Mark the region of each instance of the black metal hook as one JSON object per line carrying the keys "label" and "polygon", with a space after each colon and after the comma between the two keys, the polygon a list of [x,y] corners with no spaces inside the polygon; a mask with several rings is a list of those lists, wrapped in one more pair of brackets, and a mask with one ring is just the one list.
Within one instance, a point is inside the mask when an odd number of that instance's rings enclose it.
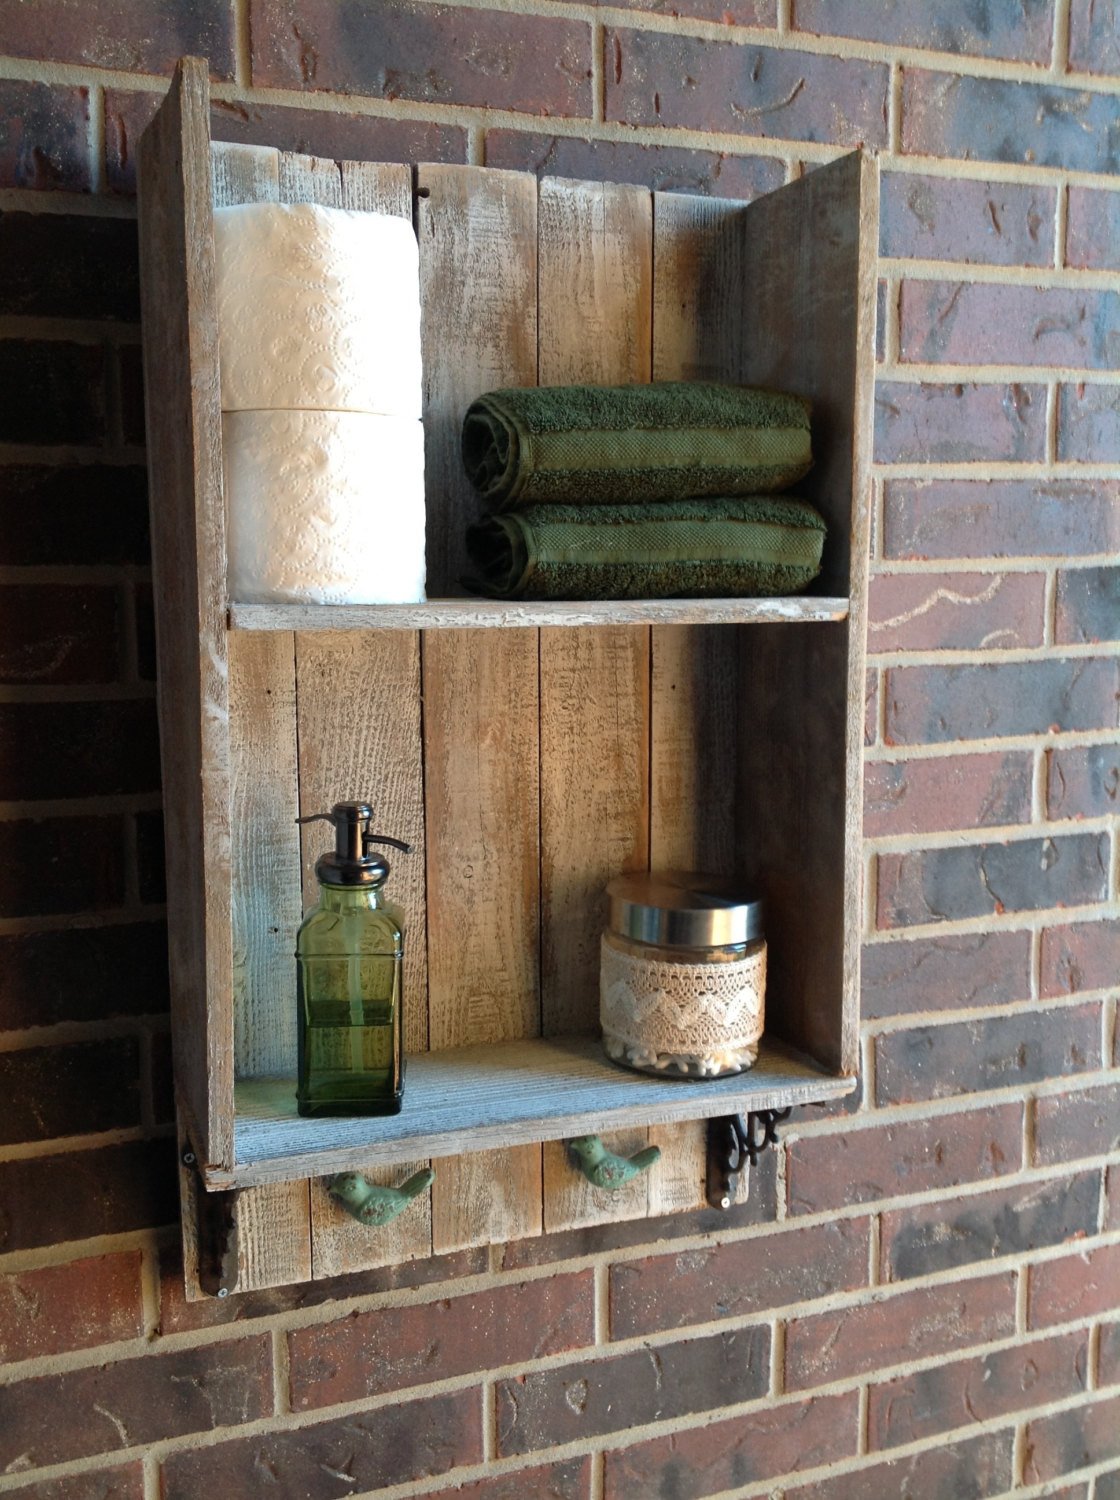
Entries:
{"label": "black metal hook", "polygon": [[754,1166],[765,1147],[778,1143],[777,1126],[791,1115],[791,1106],[778,1110],[762,1110],[748,1113],[745,1122],[740,1114],[709,1119],[707,1133],[706,1198],[711,1207],[723,1210],[729,1208],[735,1197],[735,1180],[746,1164]]}

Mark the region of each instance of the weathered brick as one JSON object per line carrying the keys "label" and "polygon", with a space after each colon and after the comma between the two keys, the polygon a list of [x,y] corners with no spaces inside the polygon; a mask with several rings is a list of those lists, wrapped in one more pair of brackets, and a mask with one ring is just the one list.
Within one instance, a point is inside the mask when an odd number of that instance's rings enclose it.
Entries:
{"label": "weathered brick", "polygon": [[604,1500],[650,1500],[655,1494],[677,1500],[693,1500],[759,1480],[832,1463],[856,1453],[858,1400],[856,1391],[799,1402],[788,1402],[726,1421],[657,1438],[620,1450],[606,1452]]}
{"label": "weathered brick", "polygon": [[861,969],[863,1018],[870,1019],[931,1010],[941,1010],[978,1005],[990,1006],[1024,1000],[1030,996],[1030,934],[1026,932],[997,932],[945,936],[864,946]]}
{"label": "weathered brick", "polygon": [[9,917],[106,910],[121,906],[125,893],[124,831],[121,817],[112,816],[0,821],[0,916]]}
{"label": "weathered brick", "polygon": [[1120,1456],[1120,1397],[1112,1396],[1031,1421],[1026,1427],[1024,1481],[1029,1486]]}
{"label": "weathered brick", "polygon": [[880,216],[880,252],[885,256],[956,261],[978,264],[1044,266],[1052,265],[1056,190],[1038,185],[952,179],[924,175],[889,172],[883,174]]}
{"label": "weathered brick", "polygon": [[900,357],[903,362],[1062,366],[1099,370],[1115,369],[1120,362],[1120,295],[1108,290],[1023,287],[977,282],[904,281],[900,291]]}
{"label": "weathered brick", "polygon": [[24,585],[0,585],[0,679],[7,684],[102,683],[115,681],[120,675],[120,656],[118,590],[107,586]]}
{"label": "weathered brick", "polygon": [[[881,277],[877,280],[876,289],[875,360],[877,364],[884,364],[886,357],[888,326],[895,312],[889,301],[889,292],[888,283]],[[877,518],[873,517],[873,529],[877,523]],[[872,550],[873,556],[875,548],[873,544]]]}
{"label": "weathered brick", "polygon": [[[827,1477],[797,1488],[783,1487],[783,1500],[879,1500],[921,1500],[925,1496],[956,1500],[986,1500],[1011,1488],[1014,1474],[1014,1431],[1009,1429],[966,1440],[943,1442],[907,1457],[870,1464],[847,1474]],[[1075,1500],[1075,1496],[1063,1494],[1065,1500]]]}
{"label": "weathered brick", "polygon": [[1083,747],[1071,747],[1050,752],[1047,797],[1048,816],[1052,818],[1092,817],[1115,813],[1120,795],[1120,746],[1112,744]]}
{"label": "weathered brick", "polygon": [[897,479],[885,482],[884,554],[891,559],[926,559],[1080,555],[1120,550],[1120,483],[1107,480],[1079,481],[1066,480],[1018,481]]}
{"label": "weathered brick", "polygon": [[1059,1095],[1040,1097],[1036,1103],[1035,1150],[1037,1162],[1042,1165],[1058,1165],[1080,1158],[1120,1150],[1120,1082],[1082,1090],[1069,1090]]}
{"label": "weathered brick", "polygon": [[0,1032],[71,1021],[86,1022],[122,1015],[160,1014],[168,1009],[166,925],[161,920],[100,927],[0,936]]}
{"label": "weathered brick", "polygon": [[135,322],[139,321],[138,258],[137,232],[134,220],[63,214],[39,214],[0,211],[0,254],[5,266],[5,276],[0,288],[0,314],[91,319],[100,318]]}
{"label": "weathered brick", "polygon": [[588,1456],[561,1461],[550,1465],[512,1472],[507,1472],[476,1482],[425,1493],[425,1500],[525,1500],[531,1496],[536,1500],[585,1500],[590,1491],[591,1460]]}
{"label": "weathered brick", "polygon": [[1114,464],[1120,461],[1120,409],[1116,387],[1080,383],[1059,386],[1058,401],[1057,455],[1060,461],[1104,464]]}
{"label": "weathered brick", "polygon": [[498,129],[486,132],[485,154],[488,167],[532,171],[534,175],[633,183],[658,191],[671,191],[749,200],[780,186],[785,180],[784,165],[780,159],[683,148]]}
{"label": "weathered brick", "polygon": [[909,67],[904,71],[901,126],[902,148],[905,152],[969,160],[1012,162],[1087,172],[1116,173],[1120,168],[1120,97],[1041,83],[948,74]]}
{"label": "weathered brick", "polygon": [[117,369],[117,391],[121,439],[124,444],[140,447],[145,445],[146,433],[142,355],[139,345],[123,344],[118,347],[115,354]]}
{"label": "weathered brick", "polygon": [[0,1053],[0,1144],[41,1141],[140,1125],[139,1044],[133,1036],[51,1047],[40,1047]]}
{"label": "weathered brick", "polygon": [[927,1358],[1012,1335],[1015,1327],[1015,1278],[1010,1273],[912,1290],[830,1312],[790,1319],[786,1329],[786,1389],[792,1391],[868,1373],[889,1365]]}
{"label": "weathered brick", "polygon": [[193,0],[189,6],[139,7],[126,0],[85,0],[77,9],[66,0],[38,0],[33,8],[16,7],[5,18],[4,51],[12,56],[144,73],[171,73],[178,58],[188,54],[208,58],[212,78],[232,78],[234,67],[232,17],[223,0]]}
{"label": "weathered brick", "polygon": [[38,565],[147,563],[149,552],[148,511],[146,472],[142,466],[80,465],[51,466],[0,465],[0,565]]}
{"label": "weathered brick", "polygon": [[770,1329],[762,1325],[635,1351],[612,1359],[584,1360],[561,1367],[500,1381],[497,1386],[498,1448],[500,1456],[525,1453],[655,1421],[712,1410],[766,1396],[769,1384]]}
{"label": "weathered brick", "polygon": [[1120,9],[1115,0],[1072,0],[1070,12],[1069,58],[1071,67],[1079,71],[1102,74],[1120,74]]}
{"label": "weathered brick", "polygon": [[1099,657],[953,666],[890,667],[886,672],[886,741],[892,745],[930,744],[995,737],[1111,728],[1115,724],[1116,704],[1120,691],[1120,676],[1115,658]]}
{"label": "weathered brick", "polygon": [[868,649],[872,652],[989,647],[1004,649],[1042,644],[1045,582],[1043,573],[996,573],[878,574],[870,580]]}
{"label": "weathered brick", "polygon": [[1120,967],[1120,925],[1113,918],[1099,922],[1086,922],[1048,928],[1043,932],[1041,958],[1041,992],[1044,997],[1072,994],[1084,990],[1114,987]]}
{"label": "weathered brick", "polygon": [[136,844],[138,893],[142,902],[150,904],[163,904],[167,899],[164,820],[161,811],[137,813],[134,818]]}
{"label": "weathered brick", "polygon": [[69,444],[98,446],[104,443],[106,421],[104,352],[99,346],[56,340],[0,338],[0,441],[27,444]]}
{"label": "weathered brick", "polygon": [[1107,1232],[1120,1227],[1120,1170],[1113,1166],[1105,1168],[1104,1176],[1105,1186],[1105,1196],[1102,1230]]}
{"label": "weathered brick", "polygon": [[1031,1083],[1046,1078],[1078,1073],[1100,1066],[1099,1009],[1095,1004],[1077,1007],[916,1028],[909,1031],[891,1032],[876,1038],[876,1100],[881,1105],[908,1103]]}
{"label": "weathered brick", "polygon": [[1045,391],[1042,386],[1017,383],[1006,385],[945,385],[879,381],[875,392],[875,459],[882,463],[902,462],[1041,461],[1045,452]]}
{"label": "weathered brick", "polygon": [[[777,28],[778,0],[733,0],[725,7],[721,7],[720,0],[620,0],[625,8],[669,16],[703,20],[734,26]],[[609,0],[590,0],[595,4],[606,4]]]}
{"label": "weathered brick", "polygon": [[0,187],[88,192],[91,186],[89,142],[89,89],[0,79]]}
{"label": "weathered brick", "polygon": [[137,1250],[78,1259],[65,1264],[0,1275],[0,1363],[10,1363],[142,1336],[145,1331],[140,1279],[141,1257]]}
{"label": "weathered brick", "polygon": [[1105,270],[1120,269],[1120,194],[1072,186],[1069,190],[1065,251],[1066,264],[1078,268]]}
{"label": "weathered brick", "polygon": [[889,1211],[882,1216],[881,1254],[883,1279],[900,1281],[1057,1244],[1096,1233],[1101,1174],[1094,1171],[1052,1181],[1012,1186],[950,1202],[938,1202]]}
{"label": "weathered brick", "polygon": [[1055,638],[1060,643],[1092,643],[1120,639],[1120,566],[1101,566],[1059,571],[1057,582],[1055,620]]}
{"label": "weathered brick", "polygon": [[869,1443],[872,1449],[886,1449],[926,1438],[967,1424],[983,1422],[1079,1395],[1086,1388],[1088,1341],[1085,1331],[1047,1340],[1036,1340],[980,1356],[937,1366],[870,1387],[869,1407]]}
{"label": "weathered brick", "polygon": [[[1120,1323],[1110,1322],[1102,1326],[1098,1357],[1098,1383],[1102,1386],[1112,1385],[1120,1383]],[[1120,1489],[1108,1492],[1109,1496],[1120,1495]],[[1097,1496],[1103,1494],[1098,1484]],[[1120,1481],[1120,1471],[1117,1471],[1116,1478]]]}
{"label": "weathered brick", "polygon": [[611,1269],[610,1286],[611,1334],[617,1339],[752,1313],[866,1285],[869,1223],[862,1217],[773,1234],[764,1237],[617,1264]]}
{"label": "weathered brick", "polygon": [[0,1253],[168,1225],[178,1220],[178,1193],[174,1142],[164,1138],[0,1163]]}
{"label": "weathered brick", "polygon": [[879,671],[873,667],[865,673],[865,695],[863,740],[865,747],[876,743],[878,736],[879,708]]}
{"label": "weathered brick", "polygon": [[868,837],[1012,824],[1029,821],[1031,810],[1032,756],[1027,751],[908,760],[866,762],[864,772],[864,834]]}
{"label": "weathered brick", "polygon": [[1107,834],[1081,834],[1072,836],[879,855],[876,925],[883,929],[984,915],[1081,905],[1107,899],[1110,846]]}
{"label": "weathered brick", "polygon": [[1028,1298],[1028,1323],[1031,1330],[1091,1319],[1116,1310],[1116,1288],[1120,1283],[1120,1245],[1106,1245],[1057,1259],[1040,1262],[1029,1267]]}
{"label": "weathered brick", "polygon": [[193,1451],[183,1449],[165,1458],[162,1465],[162,1500],[199,1500],[199,1496],[249,1496],[263,1491],[272,1500],[303,1500],[324,1495],[324,1474],[339,1495],[375,1489],[443,1473],[457,1466],[482,1460],[480,1398],[477,1390],[465,1390],[428,1399],[397,1403],[294,1430],[261,1433]]}
{"label": "weathered brick", "polygon": [[0,797],[8,799],[83,797],[159,790],[160,781],[158,732],[155,705],[151,699],[80,703],[61,702],[10,703],[0,707]]}
{"label": "weathered brick", "polygon": [[254,85],[515,110],[531,114],[586,117],[591,115],[591,28],[580,21],[397,0],[358,0],[344,8],[301,0],[259,0],[253,6],[252,69]]}
{"label": "weathered brick", "polygon": [[959,6],[915,7],[893,0],[871,5],[852,6],[845,0],[797,0],[794,17],[795,30],[830,36],[845,36],[896,46],[927,49],[967,55],[1044,63],[1050,60],[1053,0],[992,0],[980,7]]}
{"label": "weathered brick", "polygon": [[88,1471],[65,1478],[42,1481],[7,1491],[18,1500],[144,1500],[145,1485],[142,1463],[138,1461],[119,1468]]}
{"label": "weathered brick", "polygon": [[1022,1104],[1011,1103],[978,1111],[848,1130],[841,1134],[814,1136],[792,1141],[787,1148],[788,1205],[791,1214],[824,1212],[858,1203],[909,1194],[935,1191],[1016,1171],[1021,1167]]}
{"label": "weathered brick", "polygon": [[[267,1335],[71,1371],[0,1387],[0,1460],[38,1467],[171,1437],[254,1420],[266,1414],[272,1407],[271,1345]],[[66,1421],[59,1421],[59,1410],[66,1412]]]}
{"label": "weathered brick", "polygon": [[296,1411],[372,1396],[414,1385],[567,1351],[594,1342],[592,1274],[584,1271],[407,1307],[352,1314],[341,1321],[310,1326],[288,1334],[291,1404]]}
{"label": "weathered brick", "polygon": [[609,27],[605,33],[606,119],[633,125],[677,127],[717,133],[848,144],[885,145],[889,72],[884,64],[664,33]]}

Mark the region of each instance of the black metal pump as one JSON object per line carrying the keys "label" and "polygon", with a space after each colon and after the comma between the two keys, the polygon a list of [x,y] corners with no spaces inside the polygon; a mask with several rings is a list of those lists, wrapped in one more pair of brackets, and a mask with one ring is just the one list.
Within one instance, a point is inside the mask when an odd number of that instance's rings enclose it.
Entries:
{"label": "black metal pump", "polygon": [[372,844],[387,844],[410,853],[413,846],[393,837],[369,833],[369,823],[373,816],[373,806],[361,801],[342,801],[334,804],[331,811],[297,818],[295,822],[302,824],[325,820],[333,824],[336,835],[335,850],[320,856],[315,865],[316,876],[323,884],[337,886],[357,886],[380,887],[390,873],[388,862],[381,856],[370,852]]}

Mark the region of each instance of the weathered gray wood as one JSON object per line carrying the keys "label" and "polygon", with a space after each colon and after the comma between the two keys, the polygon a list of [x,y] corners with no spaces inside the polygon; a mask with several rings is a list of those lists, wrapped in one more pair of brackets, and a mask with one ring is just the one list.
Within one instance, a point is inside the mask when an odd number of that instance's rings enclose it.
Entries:
{"label": "weathered gray wood", "polygon": [[412,173],[410,167],[401,164],[342,161],[339,165],[342,184],[342,206],[348,209],[365,211],[412,219]]}
{"label": "weathered gray wood", "polygon": [[279,190],[281,202],[290,203],[313,203],[331,207],[343,207],[342,175],[339,163],[333,160],[317,158],[290,152],[281,152],[279,159]]}
{"label": "weathered gray wood", "polygon": [[[313,1242],[313,1278],[319,1279],[348,1274],[425,1257],[431,1254],[431,1198],[427,1191],[414,1199],[402,1213],[385,1225],[372,1228],[354,1219],[328,1193],[328,1178],[314,1176],[310,1182],[311,1219]],[[427,1160],[402,1162],[390,1167],[363,1167],[361,1176],[375,1186],[398,1186],[416,1171],[428,1165]]]}
{"label": "weathered gray wood", "polygon": [[272,148],[234,143],[212,142],[210,147],[213,201],[215,207],[233,206],[245,203],[279,201],[279,152]]}
{"label": "weathered gray wood", "polygon": [[173,913],[169,939],[178,1105],[201,1161],[218,1164],[232,1160],[233,1087],[232,945],[230,899],[230,792],[225,601],[225,552],[217,330],[213,298],[214,264],[209,136],[209,89],[205,63],[190,58],[179,67],[163,104],[141,139],[139,154],[140,252],[148,459],[150,479],[164,805],[168,877]]}

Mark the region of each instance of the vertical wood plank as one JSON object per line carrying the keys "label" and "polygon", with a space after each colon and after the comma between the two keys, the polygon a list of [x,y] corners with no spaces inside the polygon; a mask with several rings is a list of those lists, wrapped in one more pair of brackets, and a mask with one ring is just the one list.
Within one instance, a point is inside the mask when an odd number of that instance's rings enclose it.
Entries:
{"label": "vertical wood plank", "polygon": [[307,1179],[242,1189],[237,1200],[238,1258],[238,1292],[306,1282],[312,1276],[309,1188]]}
{"label": "vertical wood plank", "polygon": [[[314,1255],[313,1275],[316,1280],[426,1257],[431,1254],[431,1193],[424,1193],[414,1200],[394,1219],[379,1228],[371,1228],[354,1219],[327,1193],[326,1179],[316,1178],[310,1181],[310,1205]],[[398,1186],[428,1162],[401,1163],[391,1168],[371,1168],[363,1170],[362,1177],[375,1186]]]}
{"label": "vertical wood plank", "polygon": [[412,219],[413,204],[411,167],[402,164],[343,161],[339,163],[342,187],[342,206],[348,209],[365,211]]}
{"label": "vertical wood plank", "polygon": [[216,208],[248,203],[279,201],[279,152],[272,148],[214,141],[211,145],[211,166],[213,201]]}
{"label": "vertical wood plank", "polygon": [[279,195],[282,203],[311,203],[336,207],[343,207],[342,178],[339,162],[290,152],[281,152],[279,158]]}

